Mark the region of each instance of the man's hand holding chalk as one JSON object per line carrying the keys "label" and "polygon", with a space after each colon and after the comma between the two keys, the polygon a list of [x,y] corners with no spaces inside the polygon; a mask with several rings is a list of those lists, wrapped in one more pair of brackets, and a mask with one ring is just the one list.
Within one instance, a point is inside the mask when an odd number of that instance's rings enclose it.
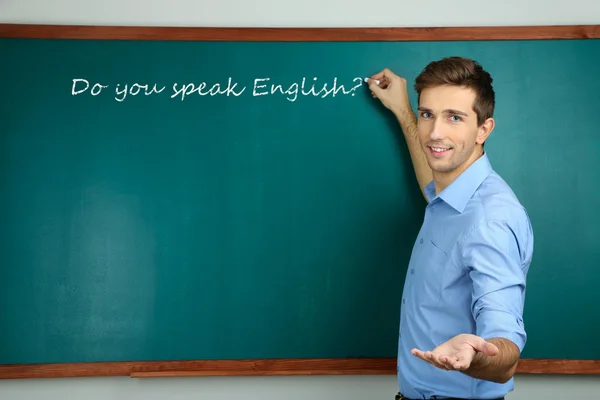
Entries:
{"label": "man's hand holding chalk", "polygon": [[371,76],[372,77],[365,78],[365,82],[369,84],[369,89],[371,90],[373,98],[379,98],[383,105],[395,114],[407,112],[411,110],[408,95],[406,80],[403,78],[395,74],[390,70],[386,68],[380,72]]}

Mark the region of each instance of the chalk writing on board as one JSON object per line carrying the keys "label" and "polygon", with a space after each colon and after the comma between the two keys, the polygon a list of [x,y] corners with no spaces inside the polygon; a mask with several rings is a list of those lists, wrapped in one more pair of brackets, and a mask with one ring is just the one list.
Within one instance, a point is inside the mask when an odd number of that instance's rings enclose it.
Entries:
{"label": "chalk writing on board", "polygon": [[172,99],[183,101],[196,96],[225,96],[230,97],[251,96],[255,97],[270,96],[280,96],[291,102],[297,101],[300,96],[307,96],[323,98],[344,95],[354,96],[357,89],[362,86],[364,81],[360,76],[348,82],[342,82],[336,77],[329,80],[320,80],[316,77],[310,78],[304,77],[297,82],[278,82],[268,77],[255,78],[249,83],[245,84],[230,77],[226,81],[210,83],[205,81],[184,83],[176,82],[169,85],[160,85],[156,83],[124,83],[110,84],[95,82],[82,78],[72,78],[71,96],[75,96],[87,94],[93,96],[102,96],[109,95],[119,102],[124,102],[128,97],[145,96],[155,96],[164,93]]}

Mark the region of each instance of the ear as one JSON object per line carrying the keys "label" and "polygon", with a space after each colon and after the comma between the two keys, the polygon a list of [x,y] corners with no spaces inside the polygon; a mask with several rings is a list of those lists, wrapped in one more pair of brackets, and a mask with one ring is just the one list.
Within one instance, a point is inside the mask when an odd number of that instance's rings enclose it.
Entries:
{"label": "ear", "polygon": [[493,118],[488,118],[488,119],[484,121],[482,125],[478,128],[478,133],[476,139],[476,143],[479,144],[483,144],[487,139],[493,130],[495,125],[495,122]]}

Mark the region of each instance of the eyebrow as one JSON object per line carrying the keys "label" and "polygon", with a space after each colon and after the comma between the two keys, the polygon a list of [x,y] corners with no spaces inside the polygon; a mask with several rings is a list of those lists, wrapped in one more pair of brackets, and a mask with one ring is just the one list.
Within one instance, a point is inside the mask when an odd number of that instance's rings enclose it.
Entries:
{"label": "eyebrow", "polygon": [[[454,109],[447,109],[443,110],[443,113],[453,114],[457,115],[461,115],[467,117],[468,117],[468,114],[462,111],[461,111]],[[428,108],[420,106],[418,108],[419,111],[427,112],[431,112],[432,110]]]}

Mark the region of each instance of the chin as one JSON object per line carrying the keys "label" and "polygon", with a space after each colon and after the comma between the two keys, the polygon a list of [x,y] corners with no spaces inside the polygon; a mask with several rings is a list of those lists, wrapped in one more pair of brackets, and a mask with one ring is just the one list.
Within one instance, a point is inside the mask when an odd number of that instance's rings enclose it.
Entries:
{"label": "chin", "polygon": [[443,160],[436,159],[432,159],[428,157],[428,164],[430,168],[433,172],[444,173],[450,172],[457,168],[450,162]]}

